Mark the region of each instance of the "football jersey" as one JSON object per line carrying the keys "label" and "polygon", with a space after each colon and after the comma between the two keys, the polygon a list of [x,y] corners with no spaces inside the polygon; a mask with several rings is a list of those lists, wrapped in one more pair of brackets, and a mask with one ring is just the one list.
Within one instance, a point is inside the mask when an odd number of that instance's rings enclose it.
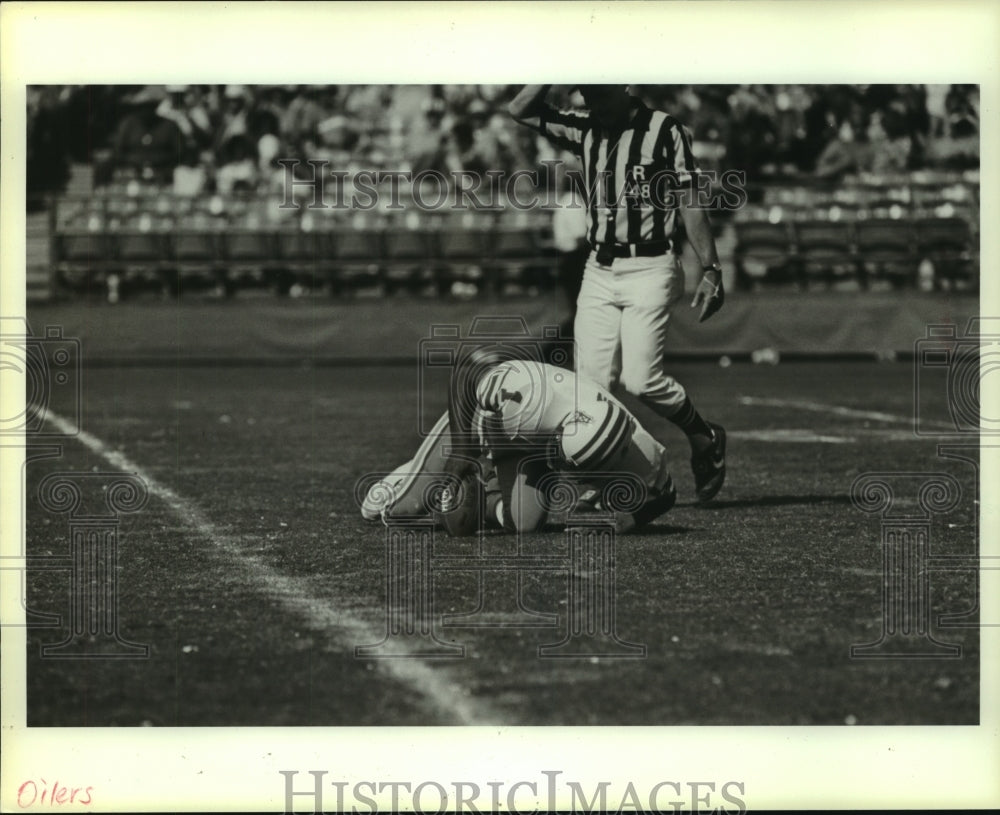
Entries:
{"label": "football jersey", "polygon": [[652,490],[661,490],[670,480],[665,450],[614,396],[595,383],[570,371],[540,362],[519,360],[502,362],[483,375],[477,386],[474,425],[481,444],[490,451],[508,446],[545,445],[557,440],[564,461],[571,469],[626,472],[636,475]]}
{"label": "football jersey", "polygon": [[619,130],[603,130],[588,113],[558,110],[549,105],[541,105],[538,114],[521,120],[523,124],[537,131],[558,147],[572,151],[583,161],[586,200],[590,219],[588,237],[591,244],[608,243],[632,244],[672,239],[676,224],[676,205],[672,191],[690,187],[699,171],[691,147],[691,133],[670,115],[650,109],[637,99],[632,99],[635,116],[626,128]]}
{"label": "football jersey", "polygon": [[481,378],[476,391],[476,429],[487,446],[500,440],[513,443],[544,444],[577,413],[584,417],[599,415],[599,401],[615,400],[599,386],[563,368],[530,360],[510,360],[497,365]]}

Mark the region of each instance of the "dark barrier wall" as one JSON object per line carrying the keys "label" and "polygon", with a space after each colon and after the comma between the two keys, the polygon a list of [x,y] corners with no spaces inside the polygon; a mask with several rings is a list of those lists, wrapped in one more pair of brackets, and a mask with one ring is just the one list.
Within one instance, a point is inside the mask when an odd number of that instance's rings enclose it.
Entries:
{"label": "dark barrier wall", "polygon": [[[62,326],[63,336],[81,338],[84,362],[151,359],[163,362],[226,360],[307,361],[323,362],[417,360],[418,344],[438,324],[458,324],[464,333],[475,315],[522,316],[534,334],[544,326],[560,324],[567,312],[552,295],[531,300],[505,300],[494,302],[440,302],[399,298],[350,301],[254,299],[235,302],[139,302],[123,307],[77,302],[37,305],[27,313],[33,333],[42,335],[47,324]],[[770,347],[782,354],[853,355],[909,354],[931,323],[954,323],[963,331],[970,318],[980,314],[977,297],[944,293],[886,292],[802,294],[777,293],[731,294],[723,310],[701,325],[687,298],[676,306],[670,329],[668,353],[672,356],[743,354]]]}

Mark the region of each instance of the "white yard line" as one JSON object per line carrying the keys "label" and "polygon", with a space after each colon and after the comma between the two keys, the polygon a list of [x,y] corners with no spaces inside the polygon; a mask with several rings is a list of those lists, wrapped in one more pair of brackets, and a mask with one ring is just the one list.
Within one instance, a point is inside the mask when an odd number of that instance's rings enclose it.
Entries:
{"label": "white yard line", "polygon": [[[771,398],[763,398],[743,396],[739,398],[739,404],[746,406],[789,408],[850,418],[854,418],[887,423],[913,425],[914,420],[913,416],[893,414],[882,412],[861,410],[805,400],[791,400]],[[944,430],[954,431],[956,427],[945,422],[921,420],[921,424]]]}
{"label": "white yard line", "polygon": [[924,440],[909,430],[889,428],[855,428],[842,435],[835,432],[820,432],[810,429],[787,428],[789,429],[735,430],[726,431],[730,439],[771,443],[851,444],[866,443],[873,441],[892,442],[920,442]]}
{"label": "white yard line", "polygon": [[[61,433],[72,435],[88,449],[116,469],[136,475],[144,481],[150,495],[164,502],[184,525],[197,535],[212,544],[219,553],[230,560],[262,594],[277,601],[285,611],[301,619],[309,629],[333,641],[343,653],[354,655],[354,646],[372,644],[382,640],[386,632],[354,616],[331,599],[312,596],[303,580],[280,574],[259,557],[251,553],[239,539],[218,529],[197,505],[160,482],[137,464],[90,433],[77,430],[75,425],[49,410],[46,417]],[[430,705],[435,719],[450,724],[503,724],[501,718],[486,704],[465,697],[463,687],[446,679],[439,670],[434,670],[422,660],[413,658],[372,659],[376,669],[420,694]],[[364,663],[362,659],[357,661],[361,673]]]}
{"label": "white yard line", "polygon": [[842,436],[834,434],[821,434],[811,430],[803,429],[773,429],[771,430],[726,431],[729,438],[744,441],[753,441],[769,443],[815,443],[838,444],[853,444],[858,440],[852,436]]}

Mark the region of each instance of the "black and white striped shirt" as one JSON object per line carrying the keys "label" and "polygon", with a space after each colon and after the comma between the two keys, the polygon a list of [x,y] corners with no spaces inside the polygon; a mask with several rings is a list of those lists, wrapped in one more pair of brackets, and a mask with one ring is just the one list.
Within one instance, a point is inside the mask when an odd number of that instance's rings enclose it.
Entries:
{"label": "black and white striped shirt", "polygon": [[633,97],[634,115],[625,129],[604,130],[586,113],[561,111],[544,104],[539,115],[521,121],[545,136],[555,145],[575,153],[583,162],[586,189],[583,191],[590,215],[588,237],[591,244],[636,244],[671,240],[676,222],[677,190],[693,186],[698,170],[691,149],[690,135],[678,121],[666,113],[652,110]]}

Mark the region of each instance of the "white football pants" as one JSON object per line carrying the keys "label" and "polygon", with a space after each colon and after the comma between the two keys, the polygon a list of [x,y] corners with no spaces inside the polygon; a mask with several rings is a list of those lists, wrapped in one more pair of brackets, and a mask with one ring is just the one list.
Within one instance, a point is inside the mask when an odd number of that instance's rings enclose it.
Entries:
{"label": "white football pants", "polygon": [[657,257],[616,258],[610,267],[597,263],[596,252],[591,252],[585,267],[574,326],[577,371],[612,392],[619,383],[626,391],[640,397],[661,416],[668,418],[679,410],[687,396],[683,386],[664,371],[664,360],[667,327],[672,306],[684,295],[684,273],[679,258],[671,252]]}

